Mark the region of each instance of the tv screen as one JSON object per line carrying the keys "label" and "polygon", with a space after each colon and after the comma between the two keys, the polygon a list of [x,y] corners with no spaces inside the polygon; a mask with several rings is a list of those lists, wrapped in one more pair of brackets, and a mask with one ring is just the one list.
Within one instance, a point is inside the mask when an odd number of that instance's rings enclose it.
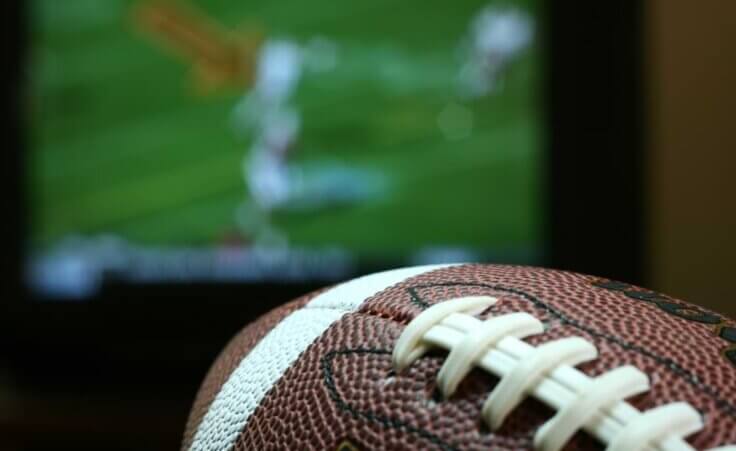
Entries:
{"label": "tv screen", "polygon": [[95,296],[107,280],[125,283],[260,282],[334,280],[379,267],[454,261],[538,262],[543,248],[542,170],[545,129],[541,92],[543,73],[539,31],[541,9],[537,1],[429,1],[425,0],[292,1],[34,0],[29,4],[26,176],[30,225],[26,246],[28,284],[43,299],[83,299]]}

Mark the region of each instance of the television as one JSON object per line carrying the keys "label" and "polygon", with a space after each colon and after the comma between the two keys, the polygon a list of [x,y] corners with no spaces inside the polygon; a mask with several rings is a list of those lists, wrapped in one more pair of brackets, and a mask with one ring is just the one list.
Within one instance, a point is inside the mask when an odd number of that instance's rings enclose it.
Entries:
{"label": "television", "polygon": [[189,399],[214,355],[240,327],[272,307],[320,286],[390,267],[443,262],[474,261],[551,266],[637,283],[644,279],[643,248],[641,32],[639,7],[634,4],[561,5],[534,0],[430,2],[332,2],[188,0],[35,0],[9,5],[11,79],[6,85],[11,109],[4,160],[11,173],[5,180],[9,204],[4,259],[8,313],[1,333],[11,345],[5,355],[15,381],[32,390],[99,391]]}

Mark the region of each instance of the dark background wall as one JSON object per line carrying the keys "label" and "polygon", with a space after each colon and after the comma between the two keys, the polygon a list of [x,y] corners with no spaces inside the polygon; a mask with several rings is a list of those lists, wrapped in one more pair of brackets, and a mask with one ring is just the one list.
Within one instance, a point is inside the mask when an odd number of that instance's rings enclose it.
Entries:
{"label": "dark background wall", "polygon": [[646,46],[644,65],[648,95],[646,133],[648,137],[646,183],[649,221],[647,262],[649,285],[658,290],[723,312],[736,318],[736,295],[733,288],[736,281],[736,2],[713,0],[699,2],[656,0],[647,3],[645,30]]}

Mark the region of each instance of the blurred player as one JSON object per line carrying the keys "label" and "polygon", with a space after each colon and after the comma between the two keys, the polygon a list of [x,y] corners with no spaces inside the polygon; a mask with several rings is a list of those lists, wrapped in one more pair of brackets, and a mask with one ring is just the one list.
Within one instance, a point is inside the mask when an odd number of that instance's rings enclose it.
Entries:
{"label": "blurred player", "polygon": [[499,88],[502,81],[502,74],[511,62],[519,56],[521,52],[530,45],[533,35],[533,23],[528,14],[518,9],[487,6],[476,15],[471,24],[465,51],[465,62],[462,67],[459,78],[461,94],[468,97],[478,97],[483,96]]}
{"label": "blurred player", "polygon": [[250,132],[252,139],[251,147],[244,157],[242,168],[244,180],[252,201],[241,206],[238,221],[247,233],[255,235],[256,241],[265,242],[270,245],[283,244],[285,240],[270,224],[271,212],[287,203],[293,195],[295,181],[294,170],[289,168],[288,157],[296,146],[301,124],[301,117],[293,104],[292,98],[303,72],[303,51],[297,44],[286,40],[268,40],[262,45],[257,58],[254,85],[235,108],[234,117],[237,128]]}
{"label": "blurred player", "polygon": [[297,184],[298,180],[294,180],[295,170],[289,170],[287,157],[289,153],[293,148],[297,137],[300,125],[299,115],[293,110],[285,109],[268,113],[259,136],[253,144],[243,163],[244,177],[249,189],[251,196],[262,209],[269,211],[279,207],[289,201]]}
{"label": "blurred player", "polygon": [[273,212],[280,210],[310,212],[340,204],[353,203],[372,196],[385,185],[381,176],[367,170],[347,166],[338,161],[316,160],[294,164],[290,160],[297,147],[301,130],[301,116],[295,104],[294,97],[302,78],[307,74],[316,74],[334,69],[337,59],[336,45],[327,39],[315,37],[302,46],[288,40],[269,40],[264,43],[258,55],[254,85],[234,110],[235,127],[249,132],[252,145],[243,160],[243,177],[252,202],[243,203],[238,214],[239,225],[248,235],[255,236],[256,242],[271,246],[286,245],[286,238],[270,223]]}
{"label": "blurred player", "polygon": [[259,51],[254,87],[246,96],[236,110],[237,120],[250,130],[253,136],[252,147],[243,162],[243,175],[252,198],[262,210],[269,211],[280,206],[289,199],[292,185],[287,164],[289,153],[294,149],[299,134],[301,118],[298,112],[290,100],[302,75],[303,51],[295,44],[288,41],[267,41]]}

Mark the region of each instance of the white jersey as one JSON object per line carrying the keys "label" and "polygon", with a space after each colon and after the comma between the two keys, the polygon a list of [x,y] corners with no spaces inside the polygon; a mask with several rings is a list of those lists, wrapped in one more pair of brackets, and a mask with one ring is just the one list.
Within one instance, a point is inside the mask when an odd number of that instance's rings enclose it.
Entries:
{"label": "white jersey", "polygon": [[472,24],[473,34],[473,43],[474,51],[486,58],[490,56],[496,59],[505,59],[515,55],[528,46],[533,35],[533,30],[530,18],[520,10],[512,9],[502,9],[487,7],[479,13]]}
{"label": "white jersey", "polygon": [[530,17],[524,12],[518,9],[493,7],[489,6],[480,11],[471,23],[469,36],[466,42],[466,59],[459,76],[460,86],[462,93],[471,97],[486,95],[497,87],[502,73],[511,61],[530,45],[533,37],[533,23]]}
{"label": "white jersey", "polygon": [[303,54],[301,48],[295,43],[284,40],[275,40],[264,43],[259,53],[255,85],[253,90],[261,102],[273,105],[284,104],[292,94],[302,75]]}

